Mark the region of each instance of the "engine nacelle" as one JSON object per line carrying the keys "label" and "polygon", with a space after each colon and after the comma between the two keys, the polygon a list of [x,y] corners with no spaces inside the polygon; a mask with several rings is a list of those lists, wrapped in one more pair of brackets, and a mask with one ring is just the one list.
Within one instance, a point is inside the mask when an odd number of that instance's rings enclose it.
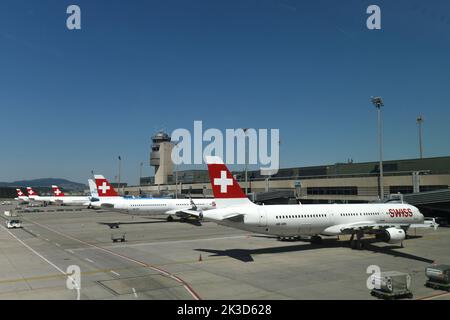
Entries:
{"label": "engine nacelle", "polygon": [[389,228],[384,231],[384,238],[383,240],[388,243],[393,244],[401,242],[406,238],[406,234],[404,230],[399,228],[397,228],[391,227],[393,228]]}

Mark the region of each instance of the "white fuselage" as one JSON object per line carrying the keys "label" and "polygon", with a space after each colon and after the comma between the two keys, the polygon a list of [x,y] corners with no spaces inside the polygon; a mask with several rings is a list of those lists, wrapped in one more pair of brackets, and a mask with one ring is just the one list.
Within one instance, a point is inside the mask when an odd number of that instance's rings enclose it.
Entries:
{"label": "white fuselage", "polygon": [[19,196],[13,199],[16,199],[14,200],[25,202],[27,202],[31,200],[26,196]]}
{"label": "white fuselage", "polygon": [[87,196],[63,196],[61,197],[56,197],[56,202],[60,202],[65,205],[89,205],[91,201],[91,197]]}
{"label": "white fuselage", "polygon": [[[96,207],[100,207],[104,204],[113,205],[112,209],[123,211],[130,214],[139,215],[174,214],[174,211],[188,210],[192,208],[191,200],[187,199],[174,199],[152,198],[148,199],[130,198],[130,199],[119,197],[112,197],[110,198],[101,198],[100,201],[92,202],[92,206]],[[194,199],[193,201],[198,210],[207,210],[215,208],[214,199],[202,199]]]}
{"label": "white fuselage", "polygon": [[[211,210],[203,213],[204,219],[208,219],[224,225],[252,232],[281,236],[318,235],[318,234],[329,235],[337,235],[341,234],[341,229],[340,225],[346,225],[354,223],[382,223],[405,224],[418,224],[423,223],[424,217],[416,207],[406,204],[345,204],[303,205],[272,205],[262,206],[251,204]],[[233,221],[228,219],[224,220],[218,218],[230,214],[240,214],[244,215],[243,220]]]}
{"label": "white fuselage", "polygon": [[29,196],[29,199],[34,201],[41,202],[46,202],[51,203],[55,202],[56,198],[57,197],[51,196]]}

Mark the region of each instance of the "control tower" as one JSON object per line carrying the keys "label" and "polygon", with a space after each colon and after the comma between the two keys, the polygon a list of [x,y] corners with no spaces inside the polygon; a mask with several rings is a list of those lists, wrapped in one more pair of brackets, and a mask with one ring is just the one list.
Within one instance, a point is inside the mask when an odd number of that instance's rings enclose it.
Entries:
{"label": "control tower", "polygon": [[171,137],[166,133],[161,131],[152,136],[152,144],[150,156],[150,165],[155,167],[155,172],[155,184],[158,185],[168,184],[170,182],[168,177],[173,175],[173,165],[171,157],[171,153],[173,148],[173,144],[171,142]]}

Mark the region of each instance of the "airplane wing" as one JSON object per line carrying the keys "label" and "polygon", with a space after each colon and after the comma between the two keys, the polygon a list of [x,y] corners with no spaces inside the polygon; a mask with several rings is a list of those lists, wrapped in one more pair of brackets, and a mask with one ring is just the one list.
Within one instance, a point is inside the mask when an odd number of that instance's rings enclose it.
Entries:
{"label": "airplane wing", "polygon": [[114,204],[112,203],[101,203],[100,208],[108,211],[112,211],[124,214],[130,214],[130,212],[128,210],[124,209],[119,209],[115,208]]}
{"label": "airplane wing", "polygon": [[182,218],[193,217],[200,219],[200,220],[203,219],[203,214],[201,210],[200,211],[198,210],[196,205],[190,196],[190,202],[191,208],[189,209],[180,209],[172,210],[165,213],[166,214],[171,215],[175,215]]}
{"label": "airplane wing", "polygon": [[203,218],[203,214],[202,211],[199,211],[191,209],[183,209],[179,210],[174,210],[168,211],[164,214],[171,215],[175,215],[179,217],[195,217],[201,219]]}
{"label": "airplane wing", "polygon": [[244,214],[236,213],[232,213],[234,214],[228,214],[221,217],[223,221],[227,221],[225,220],[236,222],[243,222],[244,220]]}
{"label": "airplane wing", "polygon": [[351,234],[358,231],[362,231],[366,233],[378,233],[386,229],[391,228],[400,228],[404,229],[415,228],[434,228],[435,231],[439,225],[435,223],[412,224],[398,223],[393,222],[391,223],[385,223],[363,222],[356,222],[356,223],[336,225],[331,227],[326,230],[331,232],[336,231],[343,233]]}
{"label": "airplane wing", "polygon": [[[185,217],[189,216],[191,217],[195,217],[201,220],[204,218],[208,219],[208,213],[209,215],[212,211],[208,210],[204,212],[191,209],[186,209],[182,210],[174,210],[166,212],[166,214],[172,214],[176,215],[180,217]],[[228,213],[223,215],[219,216],[214,215],[213,220],[226,221],[242,222],[244,218],[245,214],[235,213]]]}
{"label": "airplane wing", "polygon": [[108,203],[103,203],[99,206],[101,206],[101,208],[108,209],[114,209],[114,204]]}
{"label": "airplane wing", "polygon": [[204,214],[204,218],[206,219],[210,218],[211,220],[215,220],[216,222],[223,221],[242,222],[244,221],[245,214],[234,212],[224,213],[220,215],[214,214],[214,212],[212,211],[206,211]]}

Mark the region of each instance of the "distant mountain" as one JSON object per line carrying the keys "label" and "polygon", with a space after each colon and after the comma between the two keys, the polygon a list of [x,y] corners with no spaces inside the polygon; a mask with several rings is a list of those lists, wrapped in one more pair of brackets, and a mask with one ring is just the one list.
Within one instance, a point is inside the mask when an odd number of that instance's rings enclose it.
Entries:
{"label": "distant mountain", "polygon": [[52,185],[57,185],[64,190],[71,191],[83,191],[87,189],[87,186],[83,184],[70,181],[65,179],[51,178],[44,178],[42,179],[26,180],[11,182],[0,182],[0,187],[30,187],[41,188],[39,187],[51,188]]}

